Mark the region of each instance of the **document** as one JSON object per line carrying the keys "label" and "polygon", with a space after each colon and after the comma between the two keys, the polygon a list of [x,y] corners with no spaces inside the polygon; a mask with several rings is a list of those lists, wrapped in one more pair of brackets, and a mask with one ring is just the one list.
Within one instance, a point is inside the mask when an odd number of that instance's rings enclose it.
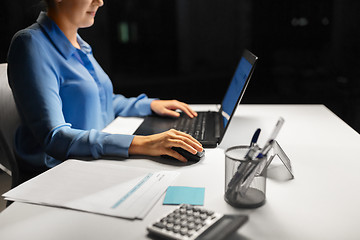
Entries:
{"label": "document", "polygon": [[114,134],[127,134],[132,135],[141,124],[144,120],[144,118],[134,117],[117,117],[107,126],[101,131]]}
{"label": "document", "polygon": [[89,162],[77,160],[68,160],[63,163],[3,194],[3,197],[8,200],[26,202],[51,206],[67,208],[106,215],[131,219],[143,219],[166,190],[169,185],[175,180],[179,173],[174,171],[156,171],[143,168],[139,168],[122,166],[111,163],[97,162],[95,161]]}

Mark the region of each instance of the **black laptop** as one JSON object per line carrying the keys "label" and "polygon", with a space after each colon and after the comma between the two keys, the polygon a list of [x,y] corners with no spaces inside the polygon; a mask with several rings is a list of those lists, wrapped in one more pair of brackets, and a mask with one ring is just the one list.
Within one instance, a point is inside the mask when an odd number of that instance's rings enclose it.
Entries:
{"label": "black laptop", "polygon": [[224,97],[222,101],[220,109],[217,111],[197,112],[198,116],[192,119],[182,112],[179,118],[163,117],[155,115],[151,115],[146,117],[143,122],[135,132],[134,135],[149,135],[166,131],[172,128],[188,133],[198,140],[205,148],[214,148],[221,142],[233,115],[243,96],[255,67],[258,57],[253,54],[249,50],[245,50],[236,69],[235,73]]}

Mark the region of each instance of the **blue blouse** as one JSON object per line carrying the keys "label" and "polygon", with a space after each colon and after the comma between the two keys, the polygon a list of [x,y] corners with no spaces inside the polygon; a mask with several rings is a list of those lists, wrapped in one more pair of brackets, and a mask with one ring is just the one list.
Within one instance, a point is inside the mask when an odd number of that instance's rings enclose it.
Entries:
{"label": "blue blouse", "polygon": [[20,115],[22,122],[15,136],[15,151],[20,158],[34,168],[50,168],[69,158],[88,157],[95,159],[105,156],[114,156],[127,157],[129,148],[134,135],[108,134],[100,131],[117,116],[144,116],[151,113],[150,104],[152,100],[143,94],[135,98],[126,98],[121,95],[114,95],[111,81],[92,55],[91,47],[78,36],[78,41],[82,49],[75,48],[58,27],[43,11],[39,16],[36,23],[29,27],[18,32],[13,38],[8,55],[8,77]]}

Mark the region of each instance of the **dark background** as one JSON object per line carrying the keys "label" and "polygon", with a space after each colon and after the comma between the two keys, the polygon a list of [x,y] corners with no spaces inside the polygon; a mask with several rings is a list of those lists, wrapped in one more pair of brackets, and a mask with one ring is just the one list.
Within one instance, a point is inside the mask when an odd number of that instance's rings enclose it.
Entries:
{"label": "dark background", "polygon": [[[242,103],[271,103],[324,104],[356,130],[360,132],[360,50],[360,0],[354,0],[223,0],[105,0],[105,5],[98,11],[94,27],[80,30],[80,35],[92,45],[95,57],[112,79],[115,92],[130,97],[145,92],[150,96],[165,99],[177,99],[191,103],[219,103],[227,87],[244,48],[248,48],[259,57],[259,62]],[[0,5],[1,10],[0,21],[0,62],[6,62],[6,54],[11,38],[15,32],[32,24],[36,19],[42,7],[39,0],[1,0]]]}

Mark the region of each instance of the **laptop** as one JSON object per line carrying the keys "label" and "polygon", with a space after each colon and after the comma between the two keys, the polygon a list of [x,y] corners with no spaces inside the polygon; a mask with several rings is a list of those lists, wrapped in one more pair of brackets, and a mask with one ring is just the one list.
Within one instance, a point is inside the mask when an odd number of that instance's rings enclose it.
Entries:
{"label": "laptop", "polygon": [[191,135],[201,143],[206,148],[214,148],[219,144],[220,144],[234,114],[244,94],[255,67],[258,57],[246,49],[243,53],[229,86],[221,103],[220,110],[216,111],[197,112],[198,116],[192,119],[182,112],[179,118],[165,117],[154,115],[147,116],[142,123],[134,133],[136,135],[150,135],[166,131],[173,128],[187,133]]}

